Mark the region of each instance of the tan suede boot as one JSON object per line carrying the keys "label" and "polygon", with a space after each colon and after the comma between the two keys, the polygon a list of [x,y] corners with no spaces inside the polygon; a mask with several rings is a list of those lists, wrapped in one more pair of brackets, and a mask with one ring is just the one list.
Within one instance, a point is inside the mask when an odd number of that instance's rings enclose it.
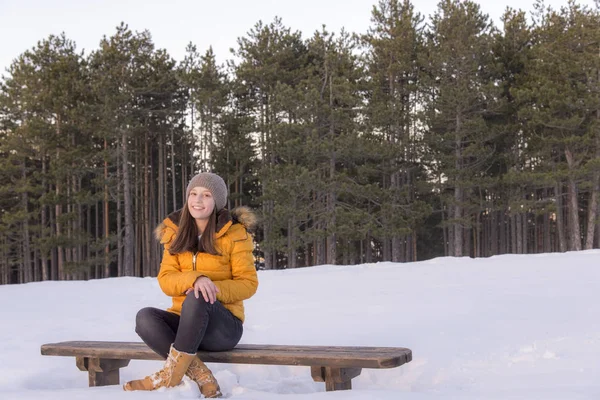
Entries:
{"label": "tan suede boot", "polygon": [[198,384],[201,394],[206,398],[218,398],[222,396],[218,383],[211,371],[200,358],[196,357],[190,364],[186,374],[187,376]]}
{"label": "tan suede boot", "polygon": [[196,358],[196,354],[191,354],[178,351],[171,345],[170,351],[166,361],[162,369],[155,373],[142,379],[127,382],[123,387],[125,391],[148,390],[155,390],[161,387],[171,387],[179,385],[191,362]]}

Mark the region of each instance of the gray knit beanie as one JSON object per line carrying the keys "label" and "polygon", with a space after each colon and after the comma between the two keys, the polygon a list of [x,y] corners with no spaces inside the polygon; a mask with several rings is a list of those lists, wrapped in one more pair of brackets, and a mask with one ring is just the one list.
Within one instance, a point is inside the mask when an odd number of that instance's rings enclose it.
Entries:
{"label": "gray knit beanie", "polygon": [[193,187],[203,187],[208,189],[212,193],[215,203],[216,211],[219,211],[225,207],[227,199],[227,187],[223,179],[219,176],[215,174],[207,172],[203,172],[196,175],[191,179],[187,186],[186,193],[186,202]]}

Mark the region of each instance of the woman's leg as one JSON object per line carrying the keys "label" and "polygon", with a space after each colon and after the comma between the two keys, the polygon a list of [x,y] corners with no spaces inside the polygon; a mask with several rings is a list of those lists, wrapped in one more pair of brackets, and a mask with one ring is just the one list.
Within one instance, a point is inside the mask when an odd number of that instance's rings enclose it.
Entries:
{"label": "woman's leg", "polygon": [[136,326],[135,331],[150,348],[165,359],[169,353],[171,344],[174,342],[179,323],[180,318],[177,314],[151,307],[141,309],[137,314],[136,319]]}
{"label": "woman's leg", "polygon": [[171,345],[175,337],[180,317],[176,314],[154,308],[144,308],[137,313],[136,320],[136,332],[150,348],[166,360],[163,368],[157,372],[144,378],[127,382],[123,387],[125,391],[150,390],[155,390],[161,387],[170,387],[178,385],[192,363],[196,359],[195,352],[189,354],[179,351]]}
{"label": "woman's leg", "polygon": [[174,343],[174,346],[177,350],[189,353],[196,353],[199,349],[211,351],[221,351],[231,349],[238,343],[242,335],[243,329],[241,321],[235,317],[218,301],[212,304],[205,301],[201,294],[197,300],[195,297],[194,292],[190,292],[184,301],[182,308],[181,316]]}
{"label": "woman's leg", "polygon": [[242,322],[237,318],[218,301],[213,305],[215,309],[211,315],[208,324],[205,334],[200,344],[199,349],[209,351],[222,351],[232,349],[236,346],[242,337],[243,329]]}
{"label": "woman's leg", "polygon": [[[202,296],[197,299],[192,291],[186,298],[183,304],[181,316],[174,347],[183,351],[194,352],[198,350],[219,351],[232,349],[240,340],[243,330],[241,321],[235,317],[218,301],[212,304],[206,302]],[[221,391],[217,381],[211,371],[201,359],[197,358],[190,364],[186,375],[197,383],[200,391],[205,398],[212,398],[221,397]]]}

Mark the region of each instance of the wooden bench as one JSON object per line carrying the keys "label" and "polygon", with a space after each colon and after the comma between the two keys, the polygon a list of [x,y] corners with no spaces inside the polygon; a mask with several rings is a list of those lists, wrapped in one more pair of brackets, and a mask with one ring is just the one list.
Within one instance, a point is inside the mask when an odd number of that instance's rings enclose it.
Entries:
{"label": "wooden bench", "polygon": [[[219,352],[199,352],[200,357],[204,362],[222,363],[280,365],[310,366],[313,380],[319,382],[325,382],[327,391],[344,390],[351,389],[351,379],[360,375],[362,368],[376,369],[397,367],[412,360],[412,353],[410,349],[402,348],[377,347],[296,346],[239,344],[234,350]],[[89,386],[119,385],[119,369],[128,365],[131,360],[161,360],[160,356],[155,353],[142,342],[69,341],[65,342],[41,345],[41,354],[49,356],[69,356],[76,357],[76,366],[82,371],[89,371]]]}

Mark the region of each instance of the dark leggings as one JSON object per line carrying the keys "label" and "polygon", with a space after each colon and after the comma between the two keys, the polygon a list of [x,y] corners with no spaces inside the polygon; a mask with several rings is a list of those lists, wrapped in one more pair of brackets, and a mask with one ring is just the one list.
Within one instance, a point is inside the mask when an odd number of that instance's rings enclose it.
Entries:
{"label": "dark leggings", "polygon": [[181,316],[170,312],[150,307],[141,309],[136,315],[136,332],[151,349],[166,359],[172,343],[176,350],[188,353],[195,353],[199,350],[214,351],[222,351],[229,350],[235,347],[241,338],[243,331],[242,322],[237,318],[218,301],[212,304],[205,301],[201,293],[197,300],[192,290],[186,297],[182,306]]}

